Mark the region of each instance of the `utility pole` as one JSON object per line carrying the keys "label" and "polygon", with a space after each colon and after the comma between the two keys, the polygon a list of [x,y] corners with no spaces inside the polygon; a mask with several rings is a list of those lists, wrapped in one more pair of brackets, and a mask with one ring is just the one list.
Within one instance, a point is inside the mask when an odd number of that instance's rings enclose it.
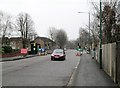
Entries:
{"label": "utility pole", "polygon": [[99,57],[100,65],[100,69],[102,69],[102,4],[101,0],[100,1],[100,36],[99,34],[100,38],[100,46]]}
{"label": "utility pole", "polygon": [[89,16],[89,54],[90,52],[90,48],[91,44],[90,37],[90,12],[88,12]]}

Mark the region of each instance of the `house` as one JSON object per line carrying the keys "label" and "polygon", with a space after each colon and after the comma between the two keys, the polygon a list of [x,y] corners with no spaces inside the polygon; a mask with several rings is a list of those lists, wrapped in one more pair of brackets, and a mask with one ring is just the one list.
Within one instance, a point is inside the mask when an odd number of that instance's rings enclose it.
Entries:
{"label": "house", "polygon": [[[44,49],[48,51],[48,52],[54,49],[55,48],[54,45],[55,47],[55,42],[48,38],[44,37],[38,37],[36,38],[32,41],[27,40],[26,42],[25,40],[26,47],[31,54],[37,54],[39,50],[40,49]],[[23,44],[22,37],[12,37],[10,38],[5,38],[6,40],[5,41],[7,42],[4,42],[4,46],[6,44],[12,47],[12,49],[17,50],[19,50],[23,48]]]}
{"label": "house", "polygon": [[48,38],[44,37],[38,37],[36,38],[35,39],[35,40],[30,42],[31,44],[31,52],[36,54],[36,52],[37,54],[40,49],[44,49],[48,51],[48,52],[54,49],[55,47],[55,42]]}
{"label": "house", "polygon": [[22,37],[11,37],[9,40],[10,45],[12,48],[13,49],[21,49],[23,46],[22,41]]}
{"label": "house", "polygon": [[4,46],[9,45],[9,38],[7,37],[3,37],[5,38],[0,37],[0,44],[2,44]]}

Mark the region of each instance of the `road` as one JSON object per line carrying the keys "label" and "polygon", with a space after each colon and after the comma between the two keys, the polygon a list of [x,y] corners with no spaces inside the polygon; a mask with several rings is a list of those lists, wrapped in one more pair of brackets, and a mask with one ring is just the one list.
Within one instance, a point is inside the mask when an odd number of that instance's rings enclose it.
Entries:
{"label": "road", "polygon": [[80,57],[75,55],[76,53],[76,51],[74,50],[67,50],[66,53],[66,60],[64,61],[51,61],[50,59],[50,55],[44,56],[40,56],[24,59],[22,60],[10,61],[2,63],[2,86],[66,86],[68,83],[73,72],[73,71],[80,59]]}

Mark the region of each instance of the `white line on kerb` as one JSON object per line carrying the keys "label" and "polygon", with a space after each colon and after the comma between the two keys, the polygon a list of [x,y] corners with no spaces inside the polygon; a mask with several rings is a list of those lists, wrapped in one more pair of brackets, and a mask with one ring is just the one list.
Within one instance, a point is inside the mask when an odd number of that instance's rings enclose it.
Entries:
{"label": "white line on kerb", "polygon": [[75,67],[70,79],[67,86],[72,86],[73,84],[73,82],[75,78],[78,67],[81,59],[79,57],[79,61],[78,61],[76,66]]}

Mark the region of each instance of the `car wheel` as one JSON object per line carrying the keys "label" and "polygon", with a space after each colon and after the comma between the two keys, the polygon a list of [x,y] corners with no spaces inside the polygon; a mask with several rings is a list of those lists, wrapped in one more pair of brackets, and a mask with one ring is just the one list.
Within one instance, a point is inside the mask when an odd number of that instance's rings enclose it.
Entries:
{"label": "car wheel", "polygon": [[65,57],[62,59],[65,60]]}
{"label": "car wheel", "polygon": [[51,58],[52,61],[55,61],[53,60],[55,59]]}

